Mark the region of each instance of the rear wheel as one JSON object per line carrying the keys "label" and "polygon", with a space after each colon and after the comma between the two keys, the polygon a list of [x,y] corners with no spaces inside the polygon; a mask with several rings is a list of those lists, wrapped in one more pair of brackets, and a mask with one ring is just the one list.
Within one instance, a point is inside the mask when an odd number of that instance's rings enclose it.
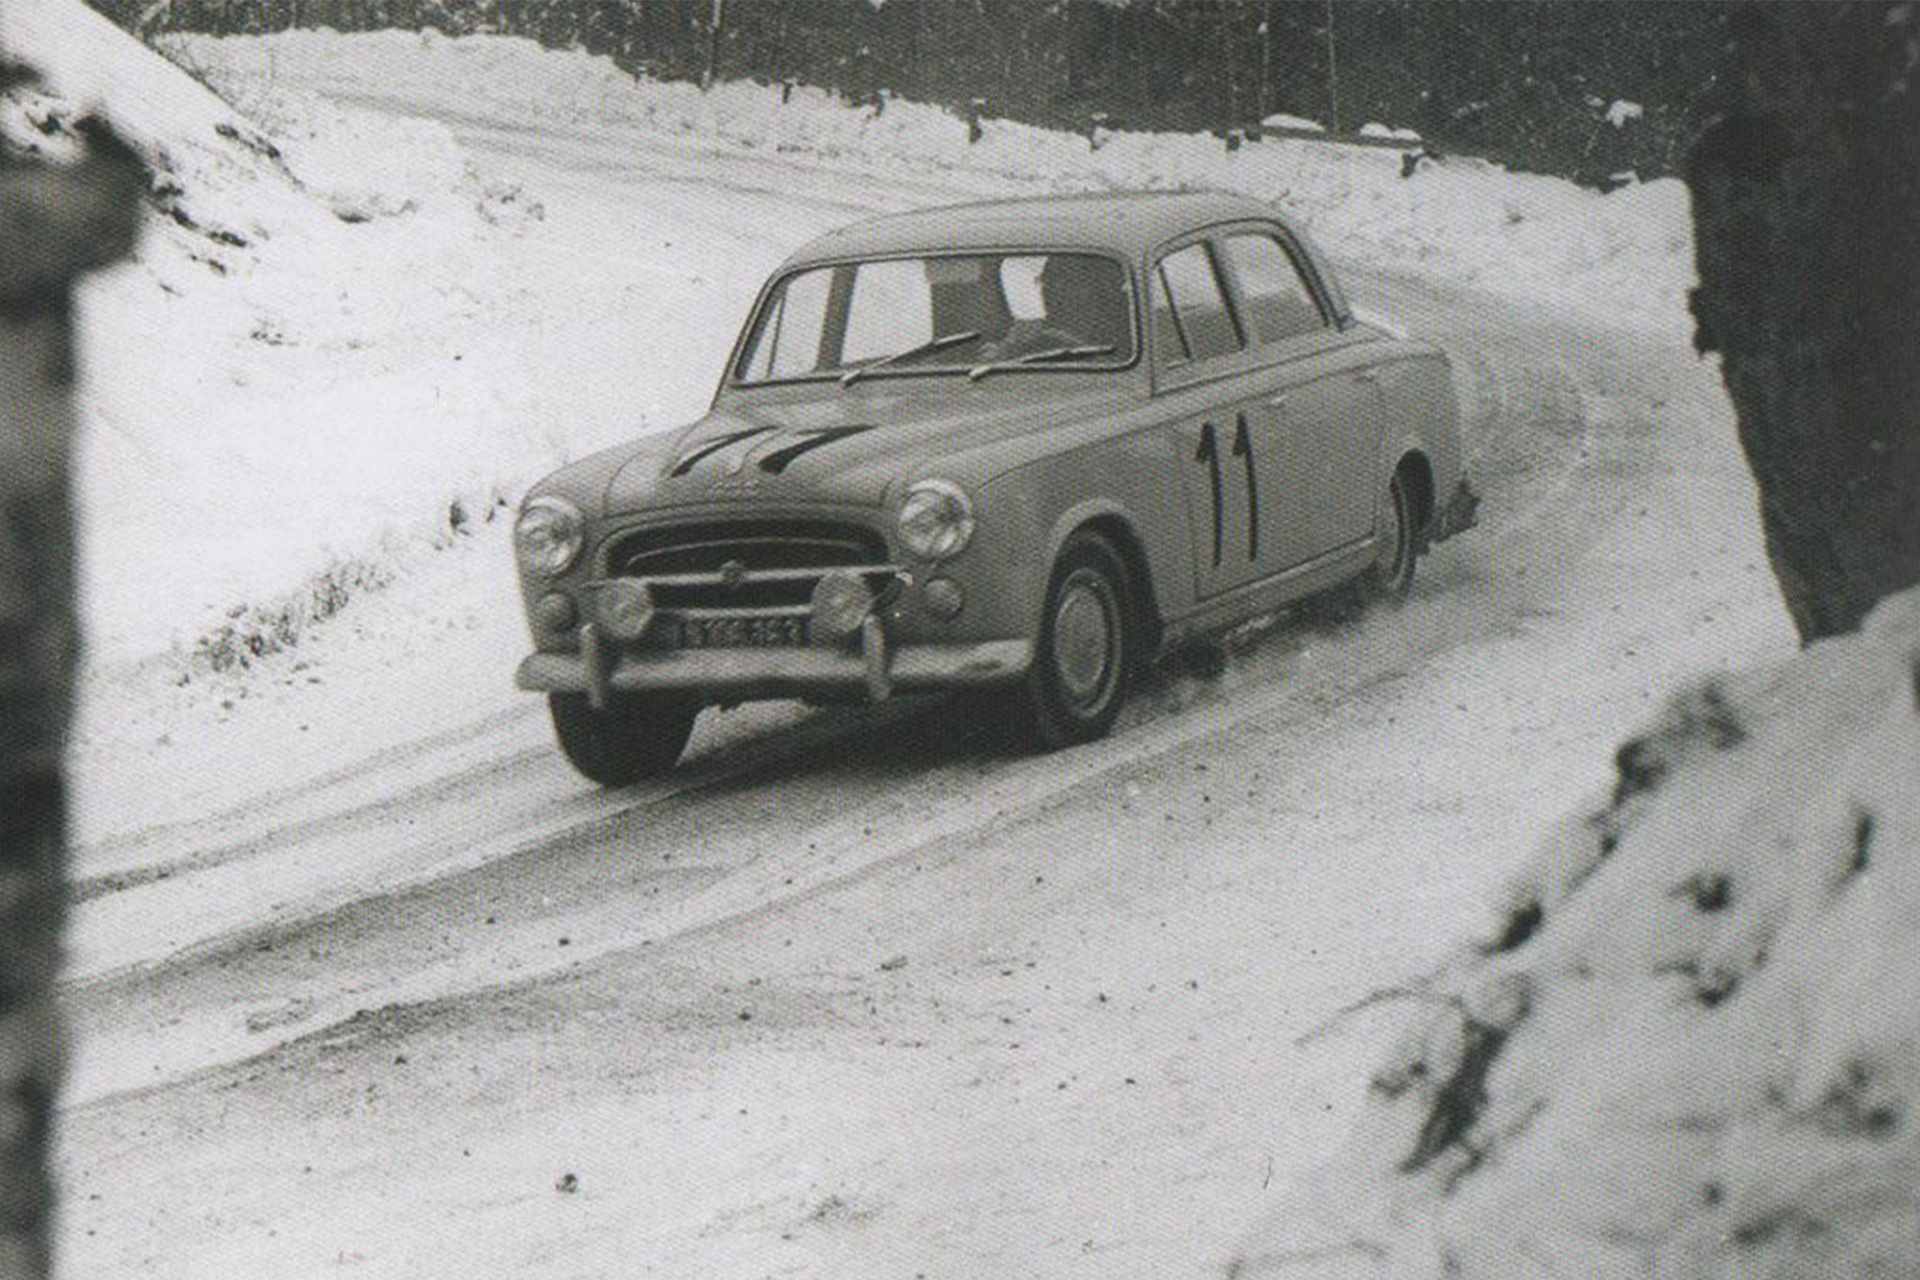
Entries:
{"label": "rear wheel", "polygon": [[1018,694],[1018,726],[1027,742],[1044,751],[1095,740],[1107,734],[1125,702],[1128,674],[1134,658],[1128,623],[1132,613],[1131,581],[1123,559],[1106,539],[1088,531],[1070,537],[1057,562],[1049,586],[1033,667]]}
{"label": "rear wheel", "polygon": [[1405,597],[1411,588],[1417,555],[1415,519],[1407,481],[1397,472],[1391,481],[1386,501],[1388,524],[1378,558],[1365,575],[1364,583],[1369,596],[1378,599],[1397,599]]}
{"label": "rear wheel", "polygon": [[610,787],[626,785],[670,770],[684,751],[700,708],[698,704],[683,698],[659,694],[617,695],[603,712],[593,709],[583,693],[556,693],[549,696],[550,710],[559,747],[573,767],[593,782]]}

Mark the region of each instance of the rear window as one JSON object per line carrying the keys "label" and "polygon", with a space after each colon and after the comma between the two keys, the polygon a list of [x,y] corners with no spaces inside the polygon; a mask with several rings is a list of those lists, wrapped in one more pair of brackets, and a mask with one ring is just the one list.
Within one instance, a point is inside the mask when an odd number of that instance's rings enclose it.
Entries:
{"label": "rear window", "polygon": [[1224,242],[1225,256],[1232,266],[1255,342],[1263,344],[1275,343],[1326,327],[1326,321],[1313,294],[1287,249],[1272,235],[1247,233],[1229,236]]}

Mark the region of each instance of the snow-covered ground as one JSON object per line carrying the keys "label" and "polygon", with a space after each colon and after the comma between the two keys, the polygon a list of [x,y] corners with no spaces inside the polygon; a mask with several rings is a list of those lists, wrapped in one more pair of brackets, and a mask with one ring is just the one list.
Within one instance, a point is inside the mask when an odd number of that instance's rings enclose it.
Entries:
{"label": "snow-covered ground", "polygon": [[[68,996],[80,1046],[62,1147],[67,1270],[81,1275],[699,1275],[1128,1277],[1211,1273],[1279,1189],[1310,1174],[1353,1126],[1389,1034],[1369,1017],[1322,1029],[1342,1006],[1440,966],[1550,822],[1607,777],[1610,750],[1677,680],[1791,652],[1717,375],[1684,341],[1685,208],[1672,183],[1607,196],[1464,164],[1400,177],[1396,157],[1364,148],[1117,135],[1103,144],[995,123],[975,149],[952,118],[895,101],[878,119],[807,93],[639,84],[595,60],[510,40],[316,34],[180,43],[175,52],[267,124],[298,183],[252,146],[252,126],[76,9],[49,2],[8,45],[98,82],[116,111],[166,152],[195,222],[269,231],[209,257],[205,233],[157,225],[144,259],[90,293],[92,601],[129,639],[104,638],[78,755],[79,885]],[[796,242],[863,213],[1056,186],[1226,184],[1285,199],[1339,255],[1355,298],[1456,353],[1485,525],[1427,560],[1411,601],[1356,618],[1295,619],[1238,647],[1224,677],[1156,679],[1106,743],[1042,759],[1008,759],[977,743],[963,703],[812,713],[775,705],[707,716],[681,771],[625,793],[590,794],[558,763],[535,705],[506,687],[521,644],[503,523],[478,516],[550,458],[674,423],[701,407],[747,297]],[[244,667],[134,661],[156,642],[193,645],[236,604],[275,610],[334,556],[388,583]],[[236,336],[269,313],[308,345]],[[108,356],[154,331],[125,372]]]}

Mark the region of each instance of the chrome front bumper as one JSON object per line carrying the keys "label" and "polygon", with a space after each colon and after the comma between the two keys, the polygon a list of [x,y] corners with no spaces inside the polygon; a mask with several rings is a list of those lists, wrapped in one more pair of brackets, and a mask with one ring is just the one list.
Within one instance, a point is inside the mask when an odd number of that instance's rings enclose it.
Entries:
{"label": "chrome front bumper", "polygon": [[620,645],[603,637],[592,623],[582,626],[579,654],[536,653],[523,660],[516,674],[516,685],[527,692],[584,692],[594,707],[603,709],[615,693],[682,690],[721,700],[851,694],[879,702],[898,691],[924,691],[1008,682],[1023,677],[1032,663],[1033,645],[1024,639],[961,644],[890,645],[878,618],[868,617],[855,644],[835,647],[656,649]]}

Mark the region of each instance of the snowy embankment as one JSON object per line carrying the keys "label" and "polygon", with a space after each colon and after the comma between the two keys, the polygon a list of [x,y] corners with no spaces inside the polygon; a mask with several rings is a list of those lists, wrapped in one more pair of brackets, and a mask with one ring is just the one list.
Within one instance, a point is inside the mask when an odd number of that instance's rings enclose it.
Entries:
{"label": "snowy embankment", "polygon": [[299,31],[255,38],[174,38],[181,55],[230,75],[264,81],[281,72],[326,81],[377,99],[393,84],[428,79],[447,88],[447,101],[573,124],[633,127],[696,141],[703,147],[755,150],[840,168],[935,177],[958,173],[992,175],[1041,190],[1223,188],[1271,201],[1311,226],[1320,240],[1344,259],[1411,267],[1485,288],[1597,308],[1621,322],[1670,327],[1685,325],[1684,302],[1693,277],[1689,204],[1683,183],[1670,178],[1602,195],[1557,178],[1514,172],[1466,157],[1422,164],[1407,178],[1396,150],[1282,139],[1251,142],[1231,153],[1212,135],[1101,131],[1097,147],[1081,135],[989,118],[978,143],[969,143],[967,124],[944,108],[893,98],[880,109],[853,106],[820,89],[730,82],[705,91],[690,83],[635,79],[605,57],[548,49],[517,37]]}
{"label": "snowy embankment", "polygon": [[1483,937],[1431,984],[1380,997],[1429,1007],[1371,1080],[1368,1109],[1344,1156],[1323,1176],[1301,1186],[1248,1243],[1234,1273],[1248,1277],[1689,1277],[1913,1276],[1920,1273],[1920,590],[1886,601],[1859,635],[1822,642],[1781,666],[1694,688],[1618,752],[1615,786],[1555,830],[1497,910]]}
{"label": "snowy embankment", "polygon": [[0,121],[10,142],[59,149],[67,121],[96,106],[137,146],[154,172],[147,229],[135,263],[90,282],[82,291],[84,587],[94,665],[115,667],[173,649],[224,665],[294,638],[307,621],[335,610],[358,590],[385,580],[412,549],[448,535],[450,520],[485,517],[507,483],[556,455],[516,410],[517,358],[487,266],[497,240],[523,226],[532,208],[518,193],[485,184],[443,128],[301,103],[298,114],[250,119],[75,0],[5,6],[0,43],[46,76],[45,88],[8,93]]}
{"label": "snowy embankment", "polygon": [[[605,59],[501,37],[295,32],[260,38],[175,38],[168,52],[246,110],[243,114],[73,0],[6,8],[8,46],[49,72],[57,98],[17,98],[10,110],[17,137],[95,100],[138,141],[159,174],[150,229],[137,261],[86,289],[85,578],[96,670],[172,652],[175,663],[243,664],[397,571],[561,458],[606,442],[608,430],[659,429],[708,377],[741,304],[732,288],[682,286],[686,249],[636,243],[619,285],[675,316],[669,331],[635,344],[600,299],[583,306],[581,273],[517,248],[544,244],[539,195],[487,183],[440,124],[341,107],[340,97],[380,104],[401,84],[454,119],[475,108],[577,128],[614,127],[680,153],[768,157],[816,174],[867,173],[920,182],[933,200],[961,192],[1209,185],[1252,191],[1300,215],[1338,255],[1603,311],[1622,323],[1678,327],[1691,270],[1684,189],[1670,181],[1604,195],[1467,161],[1423,165],[1406,179],[1393,152],[1274,139],[1228,153],[1210,136],[1112,133],[1095,150],[1084,137],[991,120],[974,146],[964,123],[941,109],[896,100],[876,115],[815,90],[728,83],[711,90],[634,79]],[[735,229],[721,216],[702,238],[740,236],[734,262],[760,262],[780,228]],[[590,405],[555,388],[595,368],[594,394],[623,404]],[[624,381],[580,353],[620,354],[633,364]],[[675,389],[655,406],[634,401],[646,387]]]}

